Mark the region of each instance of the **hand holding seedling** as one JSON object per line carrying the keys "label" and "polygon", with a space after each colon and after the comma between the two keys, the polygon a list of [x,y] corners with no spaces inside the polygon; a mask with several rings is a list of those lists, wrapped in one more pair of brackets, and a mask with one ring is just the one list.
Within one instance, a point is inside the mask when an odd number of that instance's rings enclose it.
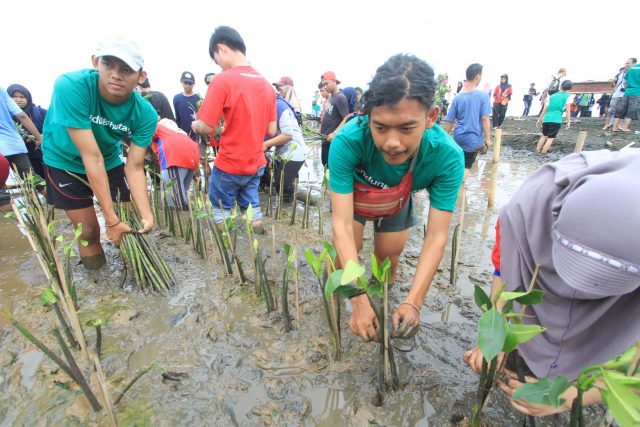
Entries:
{"label": "hand holding seedling", "polygon": [[418,332],[420,324],[420,314],[418,309],[413,303],[403,302],[399,306],[392,317],[392,321],[391,338],[398,338],[407,339],[413,337]]}
{"label": "hand holding seedling", "polygon": [[142,218],[141,220],[142,224],[142,228],[138,230],[139,235],[140,234],[145,234],[149,232],[153,229],[154,223],[154,219],[152,215],[151,215],[147,218]]}
{"label": "hand holding seedling", "polygon": [[365,293],[351,298],[351,302],[353,307],[352,315],[350,321],[350,326],[353,332],[360,337],[366,342],[371,341],[380,341],[380,328],[374,311],[371,306],[371,305]]}
{"label": "hand holding seedling", "polygon": [[[498,385],[507,396],[512,406],[521,413],[531,416],[540,417],[568,411],[571,409],[572,403],[577,394],[577,389],[573,387],[568,388],[561,396],[560,401],[563,403],[556,407],[555,406],[536,403],[531,403],[523,399],[514,400],[513,395],[524,383],[518,380],[517,374],[511,371],[504,369],[505,378],[502,380],[498,380]],[[538,380],[529,376],[525,376],[525,383],[537,383]]]}
{"label": "hand holding seedling", "polygon": [[116,247],[119,247],[121,241],[124,234],[133,232],[132,228],[120,220],[118,222],[112,225],[106,224],[107,232],[107,238],[112,241]]}
{"label": "hand holding seedling", "polygon": [[[482,368],[483,354],[477,346],[474,349],[466,351],[463,356],[464,362],[468,364],[477,374],[481,374]],[[504,352],[501,352],[496,356],[498,361],[498,365],[502,365],[502,360],[505,354]]]}

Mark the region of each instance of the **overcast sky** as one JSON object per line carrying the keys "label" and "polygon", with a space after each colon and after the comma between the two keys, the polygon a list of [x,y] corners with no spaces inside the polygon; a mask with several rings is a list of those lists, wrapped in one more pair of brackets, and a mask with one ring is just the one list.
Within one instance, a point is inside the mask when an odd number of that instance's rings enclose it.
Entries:
{"label": "overcast sky", "polygon": [[566,1],[424,1],[267,1],[127,1],[34,0],[27,2],[4,2],[2,9],[0,87],[19,82],[30,89],[36,104],[49,106],[53,82],[62,73],[91,66],[90,58],[99,39],[109,35],[125,35],[137,41],[145,56],[145,64],[153,89],[162,91],[170,99],[182,89],[179,80],[182,71],[191,71],[196,77],[195,91],[205,95],[204,73],[221,71],[208,56],[208,40],[217,25],[228,25],[237,29],[245,40],[249,60],[271,83],[283,76],[291,76],[306,111],[310,110],[311,98],[323,71],[334,70],[344,86],[366,86],[378,66],[395,53],[412,53],[428,61],[437,73],[448,72],[452,88],[462,79],[467,65],[476,61],[484,65],[483,85],[488,82],[494,88],[501,73],[508,73],[515,92],[508,115],[521,113],[523,93],[533,81],[540,90],[548,83],[551,74],[561,67],[569,69],[567,77],[575,81],[610,79],[629,56],[640,56],[637,25],[625,20],[628,14],[638,14],[638,1],[617,1],[608,10],[603,3],[570,0]]}

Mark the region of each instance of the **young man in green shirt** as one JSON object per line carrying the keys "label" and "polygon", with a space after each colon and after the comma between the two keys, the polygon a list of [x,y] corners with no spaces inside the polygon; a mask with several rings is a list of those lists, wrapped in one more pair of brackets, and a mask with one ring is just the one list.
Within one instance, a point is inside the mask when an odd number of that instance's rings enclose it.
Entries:
{"label": "young man in green shirt", "polygon": [[568,91],[572,89],[572,81],[566,80],[561,83],[561,90],[548,98],[548,103],[544,106],[543,110],[536,123],[537,128],[542,124],[542,135],[537,145],[536,150],[539,154],[546,154],[552,145],[558,133],[562,126],[562,120],[563,114],[566,110],[567,123],[565,128],[570,129],[571,120],[570,107],[572,102],[570,93]]}
{"label": "young man in green shirt", "polygon": [[[420,310],[447,243],[449,224],[464,174],[464,157],[461,149],[446,132],[435,123],[440,113],[439,107],[433,105],[436,86],[433,70],[426,62],[414,56],[398,54],[392,57],[378,69],[365,96],[365,116],[349,121],[335,137],[331,145],[329,159],[333,238],[340,265],[344,267],[349,260],[358,262],[358,253],[362,246],[365,223],[368,219],[359,207],[364,206],[360,194],[364,192],[360,185],[373,189],[383,190],[398,186],[410,170],[413,175],[411,186],[399,201],[400,210],[374,222],[375,240],[375,254],[380,262],[388,257],[391,262],[391,282],[395,281],[396,267],[409,235],[409,230],[417,221],[410,192],[427,189],[430,203],[426,235],[411,288],[405,300],[399,305],[392,318],[393,328],[392,336],[407,337],[416,332],[420,323]],[[381,329],[365,294],[351,297],[353,309],[350,325],[352,330],[365,340],[377,340]],[[378,208],[379,201],[372,204]]]}
{"label": "young man in green shirt", "polygon": [[[637,120],[640,109],[640,64],[637,64],[636,58],[630,58],[629,62],[634,65],[626,72],[624,79],[625,79],[624,95],[616,107],[614,114],[615,117],[612,131],[630,132],[629,126],[632,120]],[[620,125],[621,119],[625,119],[621,127]]]}
{"label": "young man in green shirt", "polygon": [[[97,269],[107,262],[100,241],[100,227],[93,205],[93,195],[97,198],[105,222],[107,237],[118,246],[123,234],[134,231],[119,219],[115,211],[113,202],[119,194],[122,201],[129,202],[131,194],[141,215],[143,227],[138,233],[146,233],[152,229],[154,222],[147,194],[144,160],[147,146],[151,143],[158,117],[152,106],[133,89],[145,79],[147,74],[142,70],[144,62],[136,43],[120,37],[101,43],[92,59],[94,68],[67,73],[56,79],[49,111],[44,124],[42,149],[46,168],[47,201],[59,209],[63,209],[75,227],[83,224],[83,232],[80,238],[88,242],[87,246],[79,246],[79,254],[86,269]],[[130,137],[126,166],[122,165],[122,140]]]}

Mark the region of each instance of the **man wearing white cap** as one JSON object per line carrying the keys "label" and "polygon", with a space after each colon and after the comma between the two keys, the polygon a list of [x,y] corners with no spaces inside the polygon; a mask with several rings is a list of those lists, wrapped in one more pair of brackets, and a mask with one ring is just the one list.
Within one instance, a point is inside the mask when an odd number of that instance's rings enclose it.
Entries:
{"label": "man wearing white cap", "polygon": [[[152,229],[154,221],[147,194],[144,161],[147,146],[151,143],[158,117],[152,106],[133,89],[146,79],[143,57],[135,42],[119,37],[100,43],[92,58],[93,68],[66,73],[56,80],[48,113],[44,123],[42,147],[47,185],[47,201],[59,209],[64,209],[76,228],[81,223],[84,229],[79,239],[88,241],[88,246],[79,246],[79,254],[86,269],[97,269],[107,262],[100,241],[100,228],[93,204],[93,196],[97,198],[103,215],[108,239],[118,245],[124,233],[133,232],[131,228],[120,220],[115,211],[113,202],[119,194],[122,201],[128,202],[132,195],[142,219],[143,228],[137,232],[146,233]],[[127,162],[123,165],[121,144],[125,138],[130,139]]]}

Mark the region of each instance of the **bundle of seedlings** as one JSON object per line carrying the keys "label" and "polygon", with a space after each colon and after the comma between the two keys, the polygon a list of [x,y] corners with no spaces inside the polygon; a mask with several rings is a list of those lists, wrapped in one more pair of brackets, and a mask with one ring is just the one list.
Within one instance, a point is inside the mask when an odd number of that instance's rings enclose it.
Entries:
{"label": "bundle of seedlings", "polygon": [[[58,355],[53,349],[29,330],[26,325],[17,320],[12,314],[5,310],[5,314],[15,328],[54,362],[79,386],[94,411],[105,409],[111,423],[116,425],[106,380],[101,369],[99,359],[95,352],[88,348],[86,338],[77,315],[77,301],[70,271],[70,258],[74,257],[76,244],[87,244],[79,239],[82,232],[81,225],[75,230],[73,239],[67,243],[62,236],[54,236],[54,225],[47,222],[48,210],[36,189],[38,178],[31,176],[21,182],[22,198],[12,201],[13,214],[24,231],[48,281],[49,287],[45,290],[40,299],[43,305],[52,309],[56,318],[52,332],[62,356]],[[62,244],[65,260],[63,264],[57,252],[57,244]]]}
{"label": "bundle of seedlings", "polygon": [[[566,402],[561,396],[572,386],[577,388],[577,395],[571,404],[570,421],[570,427],[585,427],[583,408],[583,396],[589,390],[596,387],[611,415],[620,426],[640,426],[640,373],[638,369],[640,358],[640,340],[624,353],[603,364],[588,367],[581,371],[576,380],[572,382],[561,374],[552,380],[548,378],[541,378],[535,383],[527,383],[517,389],[513,396],[513,400],[523,399],[531,403],[551,406],[557,408]],[[600,425],[610,425],[609,421]]]}
{"label": "bundle of seedlings", "polygon": [[[170,295],[177,283],[174,275],[147,236],[139,233],[128,233],[123,235],[119,249],[122,255],[126,268],[131,274],[136,286],[145,293],[158,293],[165,296]],[[141,220],[134,204],[124,203],[118,200],[116,204],[116,212],[123,223],[128,225],[135,230],[143,229]]]}
{"label": "bundle of seedlings", "polygon": [[[185,235],[183,225],[181,214],[181,196],[176,182],[172,180],[168,183],[162,182],[161,188],[164,211],[164,221],[171,233],[176,237],[182,237]],[[169,203],[170,199],[173,203]]]}
{"label": "bundle of seedlings", "polygon": [[[545,328],[539,325],[522,323],[526,306],[539,304],[543,299],[544,291],[533,289],[539,269],[539,265],[535,270],[528,292],[505,292],[500,289],[490,298],[480,286],[475,285],[474,298],[476,304],[483,313],[478,321],[477,345],[483,356],[481,372],[472,415],[471,425],[475,427],[480,425],[480,415],[487,401],[490,392],[496,385],[496,376],[502,372],[509,353],[517,349],[518,344],[526,342],[544,332]],[[514,300],[523,306],[519,313],[513,312],[513,304]],[[529,421],[531,425],[535,425],[535,421],[530,416]],[[524,376],[520,379],[524,382]]]}
{"label": "bundle of seedlings", "polygon": [[[190,221],[187,225],[186,236],[185,238],[186,242],[191,241],[193,247],[203,260],[207,258],[207,249],[205,236],[206,224],[208,217],[208,215],[205,210],[205,203],[197,186],[196,186],[191,196],[188,196],[188,202],[190,217]],[[203,225],[203,221],[205,221],[205,225]]]}
{"label": "bundle of seedlings", "polygon": [[254,285],[257,297],[263,296],[267,310],[267,314],[275,310],[275,304],[269,281],[267,275],[265,265],[266,261],[263,257],[260,249],[258,240],[255,237],[252,226],[253,218],[253,211],[252,206],[250,203],[243,217],[246,231],[250,244],[251,242],[254,260]]}
{"label": "bundle of seedlings", "polygon": [[317,280],[319,288],[321,292],[325,316],[328,326],[330,330],[335,360],[340,360],[341,356],[341,341],[340,318],[340,305],[338,299],[338,295],[334,295],[333,293],[327,294],[326,289],[327,277],[330,277],[330,273],[335,270],[334,262],[336,258],[336,250],[327,242],[323,242],[323,249],[320,254],[316,257],[310,249],[305,249],[305,255],[308,263],[311,268],[313,273]]}
{"label": "bundle of seedlings", "polygon": [[390,342],[391,335],[390,330],[391,325],[389,309],[388,290],[391,264],[388,257],[380,264],[375,255],[371,253],[371,265],[373,280],[367,280],[364,275],[366,269],[350,259],[343,270],[336,270],[329,277],[325,286],[325,292],[327,296],[337,293],[348,298],[361,294],[366,294],[376,317],[381,335],[379,339],[378,377],[378,386],[374,403],[378,406],[382,406],[383,393],[400,388],[393,348]]}

